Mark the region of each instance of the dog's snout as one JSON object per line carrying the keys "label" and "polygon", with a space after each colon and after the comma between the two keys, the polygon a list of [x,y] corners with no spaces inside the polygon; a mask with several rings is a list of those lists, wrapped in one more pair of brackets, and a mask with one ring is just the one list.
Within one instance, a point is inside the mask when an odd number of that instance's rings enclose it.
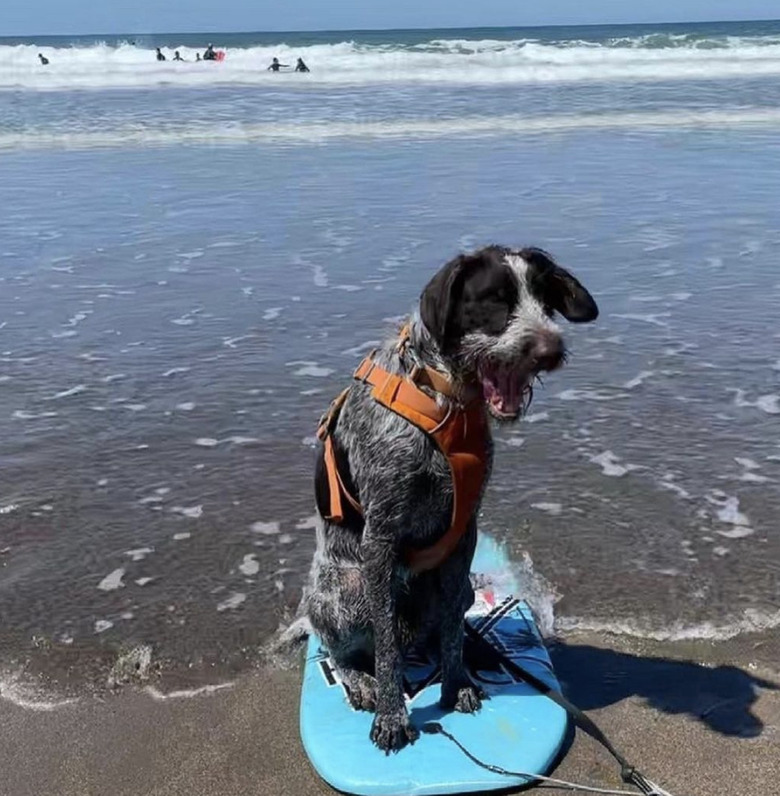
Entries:
{"label": "dog's snout", "polygon": [[553,332],[543,332],[535,335],[529,353],[535,363],[537,369],[541,371],[551,371],[556,369],[563,363],[565,356],[565,348],[563,340],[560,335]]}

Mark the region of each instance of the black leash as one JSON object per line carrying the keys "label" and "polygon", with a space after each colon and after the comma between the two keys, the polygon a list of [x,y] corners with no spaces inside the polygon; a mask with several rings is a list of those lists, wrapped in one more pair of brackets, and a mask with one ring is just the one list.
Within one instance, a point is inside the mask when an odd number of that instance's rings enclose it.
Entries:
{"label": "black leash", "polygon": [[[634,786],[647,796],[672,796],[642,775],[613,745],[593,720],[561,694],[539,678],[510,659],[486,641],[480,633],[466,621],[465,626],[466,636],[477,648],[480,654],[494,663],[503,666],[507,672],[526,682],[562,707],[572,718],[576,726],[582,730],[607,749],[619,764],[623,782]],[[432,722],[423,726],[423,731],[431,734],[436,733],[444,735],[454,742],[473,760],[482,766],[498,773],[512,774],[498,767],[483,763],[477,760],[453,737],[442,728],[440,724]]]}

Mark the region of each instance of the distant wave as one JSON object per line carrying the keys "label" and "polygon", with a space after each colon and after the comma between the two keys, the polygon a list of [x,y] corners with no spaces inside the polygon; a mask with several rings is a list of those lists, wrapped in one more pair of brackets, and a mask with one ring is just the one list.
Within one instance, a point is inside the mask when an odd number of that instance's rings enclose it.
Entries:
{"label": "distant wave", "polygon": [[279,124],[197,124],[175,127],[152,126],[140,127],[136,124],[108,130],[71,132],[64,130],[42,131],[38,128],[19,132],[0,134],[0,150],[81,149],[176,146],[181,145],[229,145],[261,143],[309,144],[335,139],[366,138],[382,139],[405,138],[482,137],[507,134],[534,135],[573,132],[598,129],[654,130],[696,128],[726,128],[780,124],[780,109],[755,109],[693,112],[681,111],[562,115],[535,117],[511,116],[447,119],[416,119],[376,122],[343,122]]}
{"label": "distant wave", "polygon": [[[153,51],[124,43],[112,47],[102,42],[88,47],[52,48],[25,44],[0,46],[0,89],[62,90],[76,88],[125,88],[168,85],[189,86],[231,84],[256,85],[284,79],[286,86],[348,85],[406,83],[489,85],[570,82],[691,80],[780,75],[780,37],[699,37],[689,34],[660,33],[598,42],[578,39],[553,42],[530,39],[503,40],[436,39],[420,44],[367,44],[348,41],[295,47],[284,44],[229,49],[223,63],[194,63],[196,50],[183,46],[178,48],[188,63],[172,63],[173,48],[162,49],[170,60],[158,64]],[[265,71],[274,55],[289,65],[302,56],[312,69],[312,74],[279,76]],[[41,52],[52,61],[48,68],[38,64],[37,53]]]}

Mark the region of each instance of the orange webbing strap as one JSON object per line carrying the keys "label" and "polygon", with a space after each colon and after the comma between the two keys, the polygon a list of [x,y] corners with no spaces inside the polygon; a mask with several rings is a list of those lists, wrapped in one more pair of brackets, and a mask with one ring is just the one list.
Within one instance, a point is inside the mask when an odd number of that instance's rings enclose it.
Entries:
{"label": "orange webbing strap", "polygon": [[331,433],[338,419],[339,414],[349,392],[348,387],[336,397],[321,420],[317,432],[317,437],[324,443],[324,460],[328,481],[330,511],[327,518],[336,522],[342,522],[344,518],[343,504],[341,498],[345,497],[350,504],[362,516],[362,508],[345,487],[338,469],[335,454],[335,450]]}
{"label": "orange webbing strap", "polygon": [[390,373],[378,366],[369,355],[355,371],[354,377],[373,386],[372,397],[384,406],[408,420],[432,437],[448,460],[453,480],[454,504],[451,524],[444,536],[431,547],[410,552],[406,560],[414,573],[434,568],[449,556],[465,533],[474,508],[480,496],[486,472],[486,437],[487,425],[484,407],[480,401],[474,401],[464,410],[454,411],[440,406],[405,377]]}

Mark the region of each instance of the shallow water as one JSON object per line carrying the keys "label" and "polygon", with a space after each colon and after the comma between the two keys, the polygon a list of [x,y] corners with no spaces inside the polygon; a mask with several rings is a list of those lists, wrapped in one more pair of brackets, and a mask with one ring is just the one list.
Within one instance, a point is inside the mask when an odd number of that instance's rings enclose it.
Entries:
{"label": "shallow water", "polygon": [[[72,682],[101,681],[119,649],[145,642],[170,669],[224,672],[256,659],[257,647],[294,613],[313,548],[312,438],[317,419],[367,349],[393,330],[431,274],[456,251],[490,242],[542,245],[576,273],[597,297],[602,313],[596,325],[567,329],[572,356],[565,370],[550,375],[523,423],[497,429],[497,460],[480,527],[506,540],[518,562],[524,550],[561,598],[555,609],[559,628],[606,629],[659,638],[722,638],[779,624],[780,549],[775,520],[780,502],[780,275],[776,266],[780,227],[776,190],[780,145],[776,123],[751,121],[750,113],[780,114],[772,89],[737,92],[733,82],[605,86],[595,79],[585,87],[523,88],[536,115],[546,119],[594,108],[624,121],[594,128],[576,124],[553,133],[499,128],[464,135],[455,96],[475,115],[524,114],[523,102],[508,109],[506,89],[436,91],[439,103],[424,113],[431,88],[407,86],[379,97],[359,91],[272,95],[237,86],[208,88],[197,100],[192,89],[20,94],[33,120],[40,110],[55,137],[28,153],[19,139],[0,156],[0,175],[8,200],[0,228],[0,670],[28,663]],[[309,142],[304,136],[212,145],[208,128],[188,147],[93,138],[146,116],[152,128],[173,111],[200,104],[252,124],[287,122],[323,126],[368,121],[440,124],[436,140],[402,126],[395,135],[353,134]],[[86,112],[79,151],[67,151],[68,118],[101,104],[112,123]],[[734,116],[699,129],[689,115],[726,111]],[[662,127],[630,118],[647,113],[666,115]],[[13,135],[30,123],[12,119],[0,137]]]}

